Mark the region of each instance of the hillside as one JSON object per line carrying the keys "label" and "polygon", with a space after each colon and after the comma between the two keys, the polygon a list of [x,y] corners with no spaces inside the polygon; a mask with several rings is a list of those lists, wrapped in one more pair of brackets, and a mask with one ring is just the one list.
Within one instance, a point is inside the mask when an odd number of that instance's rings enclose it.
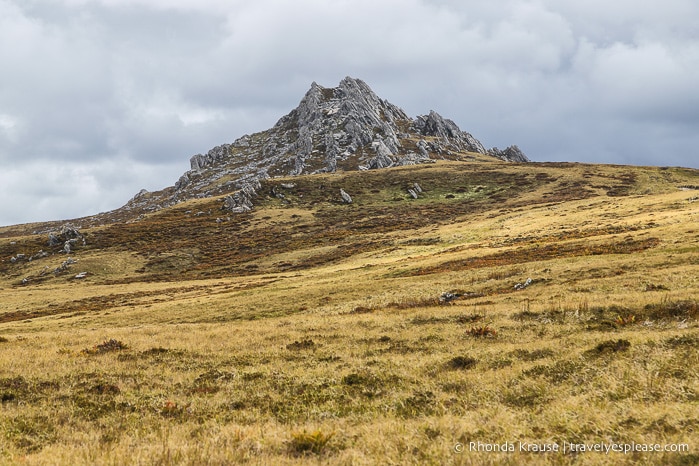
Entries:
{"label": "hillside", "polygon": [[[105,221],[77,221],[61,231],[59,223],[0,228],[0,462],[35,464],[148,464],[294,464],[310,462],[341,464],[693,464],[697,462],[699,303],[699,171],[690,169],[554,163],[513,164],[464,149],[451,159],[373,170],[305,173],[259,179],[251,211],[231,212],[229,191],[193,198]],[[519,442],[555,443],[689,444],[690,451],[617,453],[501,453],[469,451],[470,442]],[[61,251],[72,237],[70,254]],[[353,198],[343,203],[341,189]]]}
{"label": "hillside", "polygon": [[[205,154],[195,154],[190,159],[190,168],[173,185],[155,192],[139,191],[123,207],[72,221],[72,223],[85,227],[134,221],[145,215],[190,200],[229,194],[227,209],[235,213],[244,212],[252,208],[252,200],[262,181],[280,177],[353,171],[379,170],[392,167],[421,165],[445,160],[471,162],[486,162],[503,161],[519,163],[530,161],[516,145],[502,150],[496,148],[486,149],[480,141],[434,111],[411,119],[402,109],[376,95],[366,83],[358,79],[347,77],[334,88],[326,88],[314,82],[297,107],[281,118],[273,127],[212,148]],[[57,231],[65,221],[18,226],[4,231],[12,233]]]}

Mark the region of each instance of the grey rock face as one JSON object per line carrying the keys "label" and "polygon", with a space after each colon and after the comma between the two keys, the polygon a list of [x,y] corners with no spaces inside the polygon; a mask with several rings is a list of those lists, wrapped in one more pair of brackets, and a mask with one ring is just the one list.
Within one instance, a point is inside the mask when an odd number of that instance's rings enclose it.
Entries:
{"label": "grey rock face", "polygon": [[350,195],[342,189],[340,189],[340,195],[343,202],[347,204],[351,204],[353,201]]}
{"label": "grey rock face", "polygon": [[259,179],[254,178],[242,184],[241,189],[233,194],[225,198],[223,209],[235,213],[249,212],[254,208],[253,200],[257,195],[257,191],[262,187]]}
{"label": "grey rock face", "polygon": [[530,278],[529,278],[523,283],[518,283],[514,285],[514,289],[517,290],[522,290],[530,286],[533,282],[534,281]]}
{"label": "grey rock face", "polygon": [[37,260],[43,258],[47,257],[50,255],[48,253],[42,250],[40,250],[40,251],[29,258],[29,261]]}
{"label": "grey rock face", "polygon": [[[323,87],[314,82],[296,109],[280,119],[271,130],[273,144],[277,149],[277,155],[293,155],[294,166],[292,174],[311,173],[320,171],[331,172],[336,170],[338,161],[346,160],[361,148],[373,144],[378,145],[373,149],[381,160],[377,166],[386,166],[389,157],[400,151],[397,122],[409,120],[408,116],[399,108],[381,99],[363,81],[347,77],[342,80],[337,88],[331,89]],[[323,166],[319,168],[317,163],[311,163],[311,159],[318,158],[315,152],[322,153]],[[283,143],[292,140],[290,144]]]}
{"label": "grey rock face", "polygon": [[226,209],[233,212],[250,210],[254,196],[244,190],[247,181],[254,177],[257,182],[272,177],[352,170],[380,169],[433,162],[437,159],[463,160],[462,153],[469,152],[492,155],[506,161],[529,161],[515,145],[503,151],[494,148],[489,151],[472,135],[463,131],[452,121],[434,112],[412,119],[400,108],[377,96],[365,82],[347,76],[334,88],[326,88],[314,82],[296,108],[278,120],[272,128],[252,135],[245,135],[230,144],[223,144],[213,148],[205,154],[196,154],[190,158],[190,169],[180,177],[173,187],[156,193],[140,192],[125,206],[125,210],[152,211],[189,199],[232,193],[226,201]]}
{"label": "grey rock face", "polygon": [[452,120],[446,119],[434,111],[430,111],[429,115],[425,116],[418,116],[414,122],[413,125],[420,135],[438,137],[446,146],[456,150],[462,150],[484,154],[487,152],[482,144],[470,134],[462,131],[459,128]]}
{"label": "grey rock face", "polygon": [[515,145],[509,147],[504,150],[499,150],[496,146],[488,151],[488,154],[501,159],[508,162],[519,162],[517,163],[531,162],[522,151]]}
{"label": "grey rock face", "polygon": [[61,243],[61,240],[53,233],[49,233],[48,236],[48,245],[51,246],[56,246]]}
{"label": "grey rock face", "polygon": [[70,224],[64,224],[59,232],[48,232],[48,245],[52,247],[63,244],[63,248],[62,251],[67,254],[71,253],[73,248],[79,245],[86,245],[87,243],[85,238],[76,227]]}
{"label": "grey rock face", "polygon": [[216,164],[219,163],[229,156],[230,152],[229,150],[230,146],[228,143],[212,148],[206,155],[196,154],[190,158],[191,171],[197,171]]}
{"label": "grey rock face", "polygon": [[69,254],[72,252],[72,248],[77,241],[78,240],[72,239],[68,240],[64,243],[63,253]]}

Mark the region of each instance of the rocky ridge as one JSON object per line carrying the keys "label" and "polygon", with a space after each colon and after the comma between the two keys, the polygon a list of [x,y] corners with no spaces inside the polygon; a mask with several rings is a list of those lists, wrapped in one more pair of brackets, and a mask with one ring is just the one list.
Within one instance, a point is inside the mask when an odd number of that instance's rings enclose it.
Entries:
{"label": "rocky ridge", "polygon": [[204,154],[196,154],[190,158],[190,170],[183,174],[173,187],[154,193],[141,191],[122,208],[127,211],[152,211],[189,199],[231,193],[223,206],[234,213],[250,210],[261,180],[271,177],[333,172],[337,170],[367,170],[434,162],[439,159],[468,160],[470,154],[478,154],[509,162],[529,162],[527,158],[516,145],[503,150],[493,148],[488,150],[472,135],[459,129],[455,123],[434,112],[412,119],[400,108],[378,97],[365,82],[347,76],[334,88],[326,88],[314,82],[297,107],[282,118],[269,130],[243,136],[231,143],[215,147]]}

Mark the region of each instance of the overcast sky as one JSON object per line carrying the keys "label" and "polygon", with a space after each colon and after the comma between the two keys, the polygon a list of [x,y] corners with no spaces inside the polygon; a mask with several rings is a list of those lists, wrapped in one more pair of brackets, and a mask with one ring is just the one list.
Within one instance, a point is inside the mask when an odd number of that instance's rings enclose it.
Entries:
{"label": "overcast sky", "polygon": [[534,161],[571,161],[699,167],[699,3],[695,0],[489,0],[129,0],[0,0],[0,225],[78,217],[118,208],[141,189],[156,190],[172,185],[189,167],[189,157],[246,134],[266,129],[296,106],[313,81],[331,88],[347,75],[366,81],[379,96],[399,106],[413,117],[435,110],[481,140],[486,147],[516,144]]}

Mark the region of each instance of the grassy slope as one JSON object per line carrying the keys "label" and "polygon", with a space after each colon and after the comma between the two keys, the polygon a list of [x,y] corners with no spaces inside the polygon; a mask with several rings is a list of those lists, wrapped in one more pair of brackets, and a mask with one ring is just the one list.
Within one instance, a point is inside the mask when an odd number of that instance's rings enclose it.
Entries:
{"label": "grassy slope", "polygon": [[[140,221],[85,230],[87,243],[71,256],[79,261],[62,274],[50,273],[66,258],[40,237],[17,227],[0,231],[0,462],[79,464],[157,464],[296,463],[319,459],[338,464],[571,464],[690,464],[698,459],[699,380],[697,376],[699,227],[698,191],[677,188],[699,185],[699,174],[693,170],[571,164],[442,163],[436,165],[267,181],[253,213],[229,216],[220,210],[221,199],[195,200],[148,216]],[[546,455],[538,454],[453,453],[454,443],[475,441],[689,443],[691,453]],[[12,263],[8,259],[19,253],[33,255],[42,248],[49,257]],[[438,297],[446,290],[465,295],[448,305],[440,305]],[[413,201],[406,189],[417,181],[425,192]],[[354,196],[351,206],[339,203],[340,187]],[[534,284],[518,292],[513,285],[531,277]],[[84,281],[71,278],[83,270],[89,273]],[[126,344],[99,345],[111,339]],[[274,187],[285,199],[269,195]]]}

